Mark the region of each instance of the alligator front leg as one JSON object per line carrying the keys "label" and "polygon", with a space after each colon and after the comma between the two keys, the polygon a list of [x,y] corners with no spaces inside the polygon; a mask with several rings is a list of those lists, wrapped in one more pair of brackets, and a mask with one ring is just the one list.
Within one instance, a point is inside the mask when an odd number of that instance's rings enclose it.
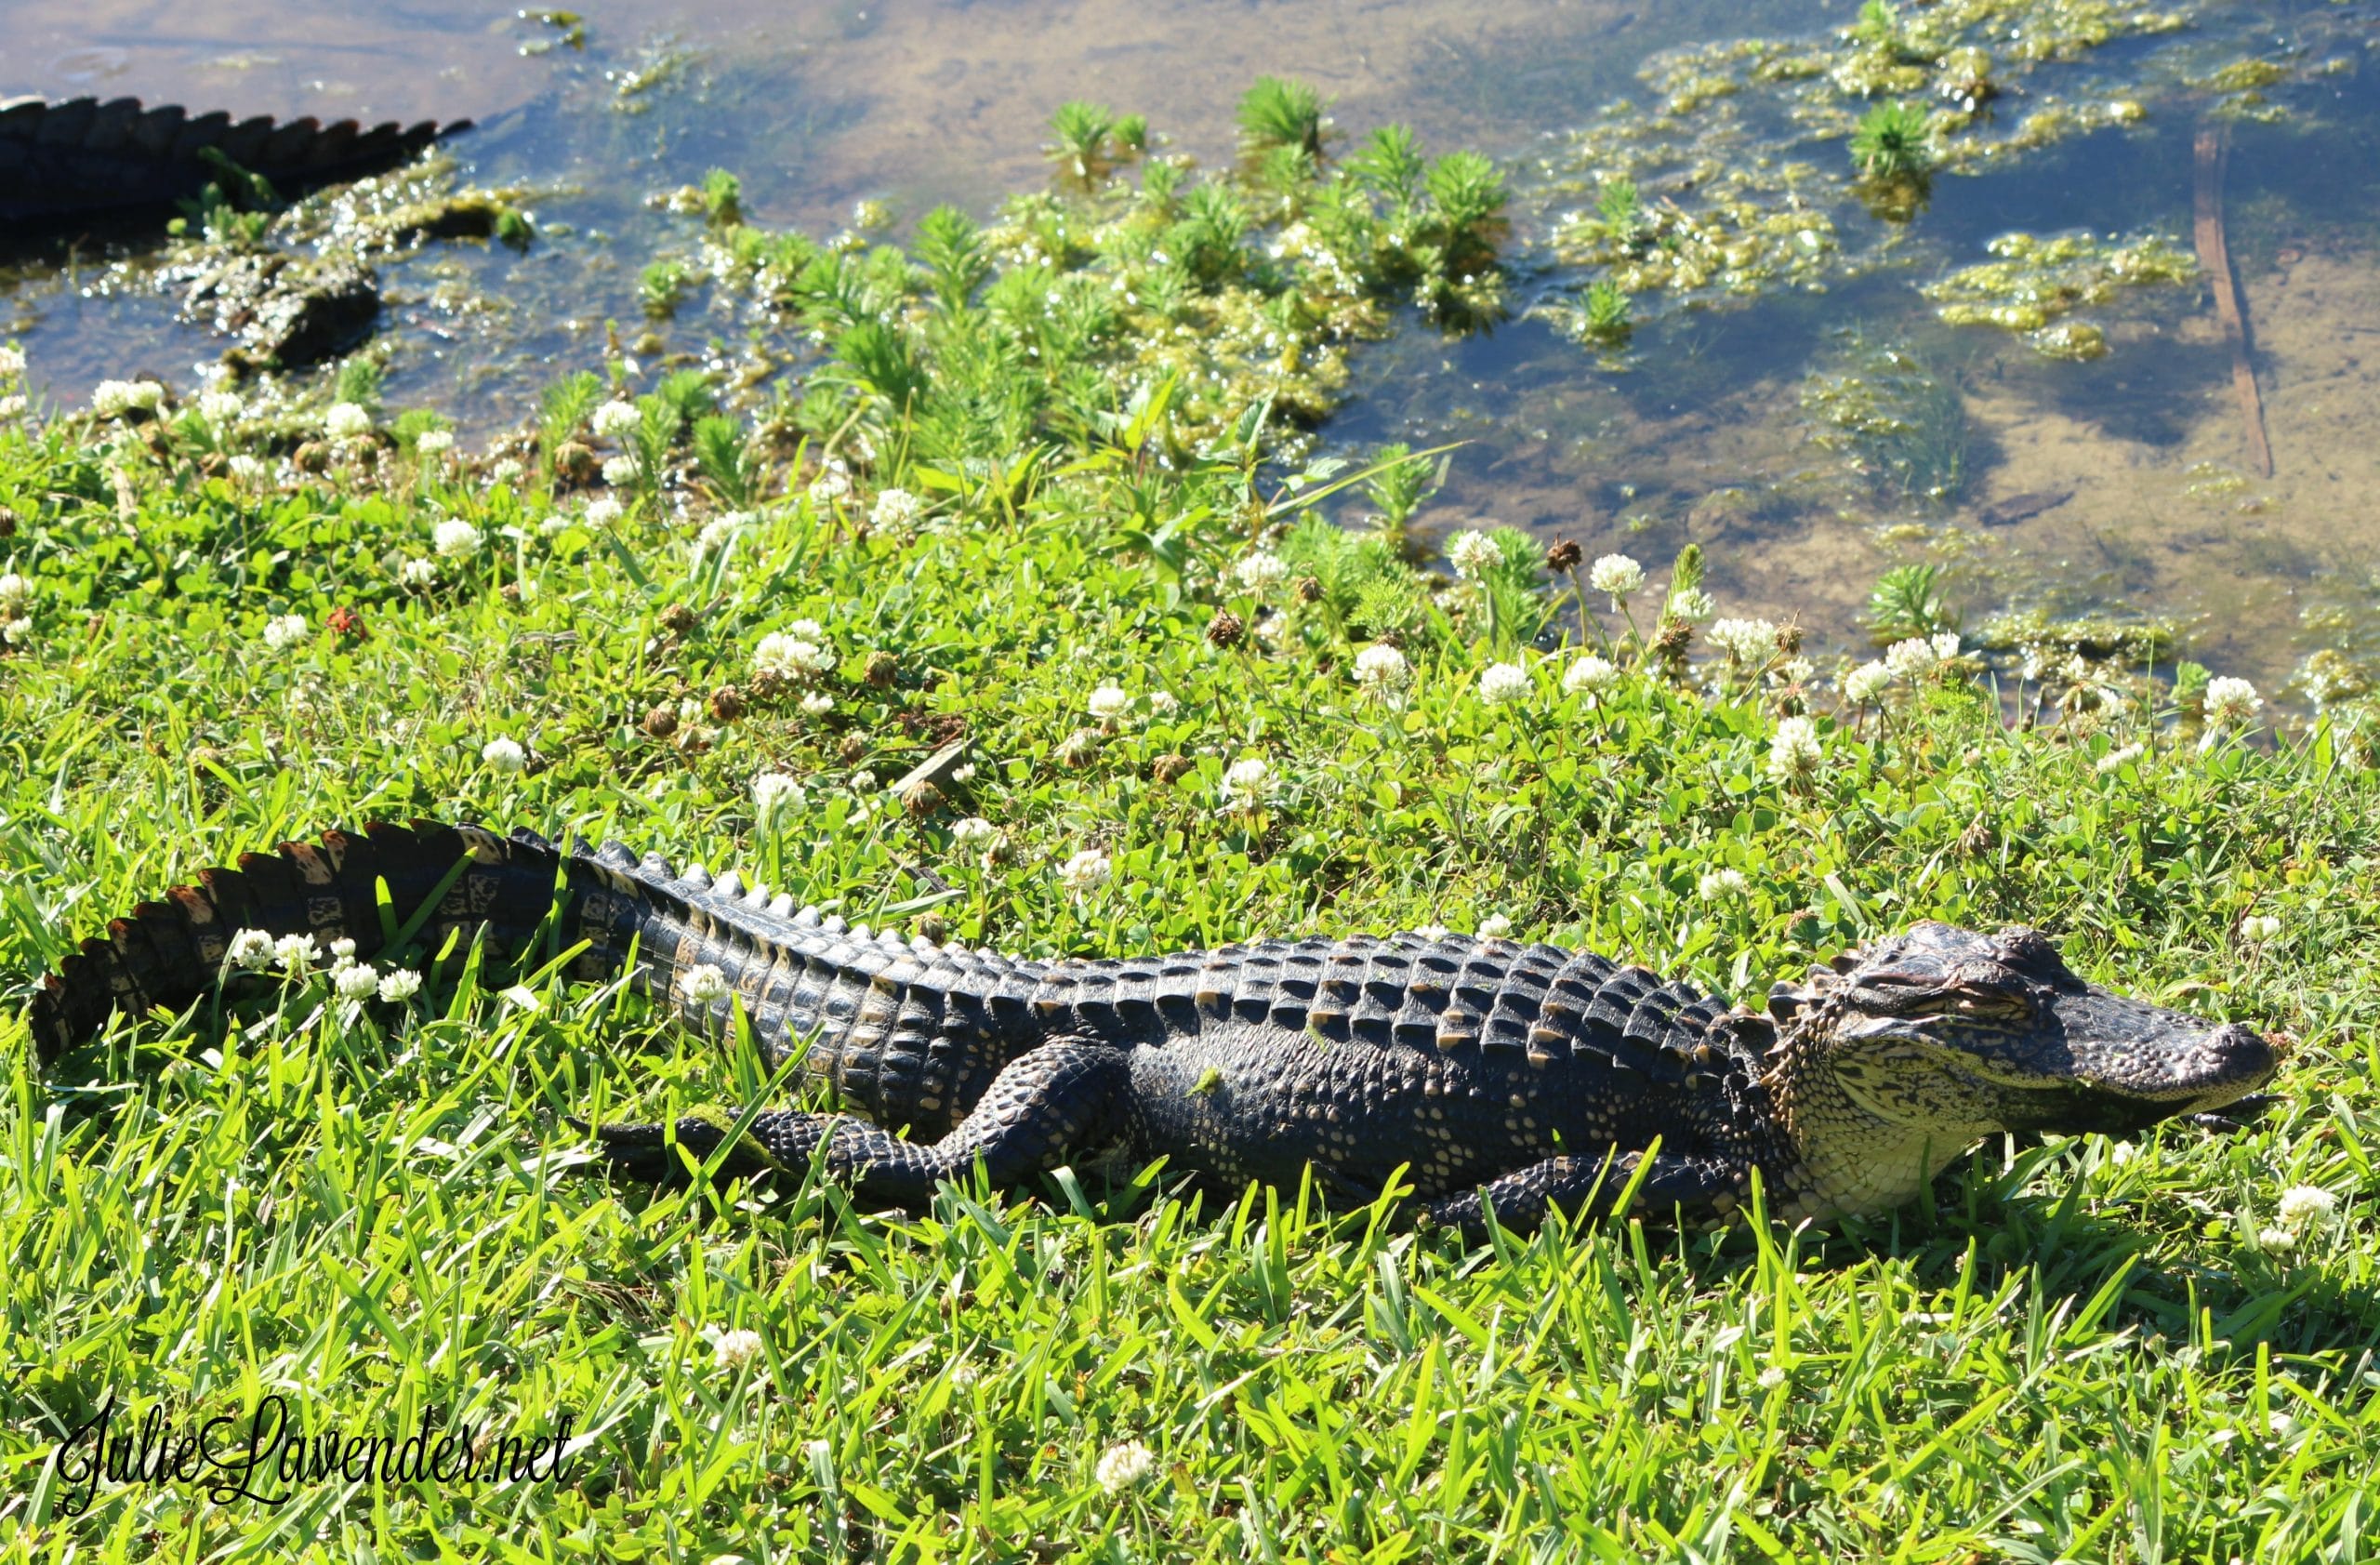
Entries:
{"label": "alligator front leg", "polygon": [[[919,1210],[930,1204],[938,1182],[964,1175],[980,1159],[995,1188],[1022,1187],[1038,1174],[1130,1143],[1133,1121],[1129,1067],[1121,1051],[1092,1041],[1069,1037],[1051,1041],[1009,1062],[961,1125],[931,1146],[908,1142],[853,1117],[774,1109],[758,1114],[721,1168],[722,1174],[754,1176],[774,1172],[800,1175],[824,1143],[826,1170],[865,1205]],[[657,1182],[683,1177],[683,1165],[658,1124],[596,1127],[607,1167],[628,1178]],[[730,1127],[709,1118],[687,1117],[676,1122],[676,1142],[699,1160],[720,1147]]]}
{"label": "alligator front leg", "polygon": [[[1474,1189],[1428,1203],[1419,1214],[1421,1226],[1455,1227],[1474,1243],[1487,1237],[1485,1207],[1491,1204],[1499,1226],[1513,1233],[1528,1233],[1540,1227],[1554,1208],[1573,1215],[1591,1206],[1606,1211],[1633,1178],[1644,1153],[1627,1153],[1611,1160],[1561,1155],[1500,1176]],[[1726,1215],[1740,1200],[1739,1166],[1726,1160],[1654,1154],[1630,1212],[1655,1218],[1677,1210],[1688,1220]]]}

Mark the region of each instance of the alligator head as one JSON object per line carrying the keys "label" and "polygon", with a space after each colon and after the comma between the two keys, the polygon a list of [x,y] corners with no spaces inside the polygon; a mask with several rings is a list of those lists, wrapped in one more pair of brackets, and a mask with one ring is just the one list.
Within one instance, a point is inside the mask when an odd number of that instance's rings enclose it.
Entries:
{"label": "alligator head", "polygon": [[1869,1211],[1906,1199],[1976,1140],[2005,1130],[2133,1134],[2165,1118],[2213,1111],[2250,1094],[2275,1073],[2280,1051],[2257,1032],[2240,1024],[2216,1024],[2120,995],[2078,977],[2037,931],[2013,927],[1991,936],[1928,922],[1814,973],[1808,986],[1780,986],[1770,1001],[1781,1030],[1770,1083],[1820,1207],[1836,1211]]}

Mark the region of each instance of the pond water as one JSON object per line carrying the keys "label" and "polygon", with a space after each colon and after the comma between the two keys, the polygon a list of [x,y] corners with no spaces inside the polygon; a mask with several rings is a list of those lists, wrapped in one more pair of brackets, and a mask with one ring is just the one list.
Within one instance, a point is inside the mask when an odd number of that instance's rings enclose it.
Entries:
{"label": "pond water", "polygon": [[[1325,446],[1467,441],[1423,524],[1433,531],[1496,520],[1658,563],[1688,539],[1709,550],[1722,611],[1799,619],[1820,652],[1858,651],[1869,585],[1894,564],[1935,562],[1970,625],[2013,604],[2171,620],[2184,654],[2278,694],[2313,649],[2336,646],[2380,672],[2380,11],[2373,4],[2183,5],[2180,30],[2122,40],[2016,77],[1993,113],[2013,126],[2043,104],[2134,102],[2136,116],[1935,180],[1922,210],[1897,223],[1818,189],[1838,245],[1806,287],[1766,286],[1743,298],[1639,296],[1633,332],[1590,347],[1527,305],[1573,301],[1591,269],[1555,236],[1597,197],[1598,161],[1634,133],[1615,100],[1657,108],[1683,47],[1752,35],[1825,44],[1855,21],[1853,6],[1737,0],[590,0],[577,43],[547,19],[465,0],[9,0],[0,29],[0,93],[97,94],[285,115],[476,119],[454,148],[470,179],[530,186],[542,237],[526,254],[439,245],[391,272],[390,400],[434,404],[481,431],[520,419],[554,367],[593,364],[609,318],[636,322],[638,272],[690,232],[646,199],[721,166],[737,173],[755,219],[828,232],[871,198],[906,223],[945,199],[977,211],[1048,178],[1040,149],[1055,104],[1084,96],[1146,115],[1178,153],[1227,160],[1236,98],[1261,73],[1313,81],[1352,136],[1397,118],[1436,149],[1475,146],[1514,169],[1514,319],[1484,335],[1448,339],[1418,322],[1355,354],[1355,395],[1321,432]],[[2209,282],[2133,287],[2079,312],[2109,349],[2087,363],[2047,357],[2009,331],[1944,325],[1919,287],[1987,259],[2003,232],[2160,235],[2191,252],[2202,126],[2224,134],[2223,224],[2244,306],[2273,471],[2259,471]],[[139,366],[189,386],[219,349],[119,271],[42,261],[0,269],[0,336],[18,336],[59,401]],[[1802,157],[1840,184],[1844,150],[1748,86],[1720,156],[1764,167]],[[695,307],[668,328],[681,349],[730,326]]]}

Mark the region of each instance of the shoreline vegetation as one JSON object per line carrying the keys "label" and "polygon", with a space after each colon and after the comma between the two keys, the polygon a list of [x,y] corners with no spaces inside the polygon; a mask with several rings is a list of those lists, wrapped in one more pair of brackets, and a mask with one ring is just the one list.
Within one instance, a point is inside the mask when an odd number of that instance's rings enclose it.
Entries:
{"label": "shoreline vegetation", "polygon": [[[802,386],[746,410],[702,367],[642,363],[633,339],[549,391],[535,428],[469,452],[434,412],[384,413],[367,359],[311,407],[252,388],[113,381],[59,416],[1,348],[0,470],[0,1227],[9,1302],[5,1434],[15,1546],[112,1561],[263,1534],[320,1555],[525,1548],[562,1558],[2315,1558],[2358,1552],[2380,1436],[2371,1188],[2380,731],[2353,690],[2298,718],[2148,638],[1977,651],[1922,571],[1877,584],[1878,655],[1820,668],[1792,626],[1729,614],[1695,548],[1652,562],[1474,529],[1425,571],[1403,536],[1455,450],[1311,459],[1276,366],[1327,352],[1323,329],[1276,301],[1323,288],[1351,336],[1383,298],[1438,299],[1450,320],[1495,303],[1495,171],[1377,135],[1343,158],[1320,104],[1280,83],[1253,96],[1241,168],[1158,198],[1128,120],[1062,113],[1059,164],[1138,163],[1088,216],[1053,195],[986,227],[938,215],[911,247],[765,235],[738,221],[724,177],[696,192],[713,246],[817,352]],[[615,1189],[588,1177],[562,1117],[651,1118],[769,1090],[753,1053],[689,1041],[617,989],[565,986],[550,951],[250,952],[252,971],[186,1017],[132,1020],[44,1076],[15,1001],[77,936],[205,865],[332,825],[418,815],[621,839],[943,939],[1048,954],[1148,951],[1266,935],[1446,924],[1594,948],[1756,1003],[1766,983],[1917,918],[2041,926],[2095,980],[2292,1037],[2281,1105],[2242,1135],[1993,1142],[1895,1216],[1814,1232],[1579,1224],[1469,1252],[1297,1188],[1215,1200],[1060,1177],[1038,1202],[953,1187],[927,1218],[859,1217],[814,1182],[774,1197]],[[271,1391],[306,1429],[574,1429],[565,1483],[333,1488],[268,1515],[174,1485],[107,1487],[72,1516],[53,1454],[103,1407],[251,1408]],[[935,786],[889,785],[957,740],[967,759]]]}

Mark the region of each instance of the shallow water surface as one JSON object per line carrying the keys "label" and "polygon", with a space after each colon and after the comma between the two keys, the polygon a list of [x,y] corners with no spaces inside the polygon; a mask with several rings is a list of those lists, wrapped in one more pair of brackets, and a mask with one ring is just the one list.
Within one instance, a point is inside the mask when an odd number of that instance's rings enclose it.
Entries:
{"label": "shallow water surface", "polygon": [[[2163,617],[2181,627],[2185,654],[2275,691],[2317,645],[2380,658],[2374,494],[2380,494],[2380,24],[2372,3],[2241,7],[2208,0],[2188,30],[2025,76],[2006,113],[2055,93],[2137,92],[2146,115],[1976,175],[1945,176],[1907,225],[1843,218],[1846,266],[1819,290],[1644,311],[1625,346],[1598,352],[1533,313],[1458,341],[1419,325],[1356,353],[1356,398],[1322,431],[1325,444],[1466,440],[1426,527],[1499,520],[1659,562],[1688,539],[1711,550],[1723,611],[1800,619],[1818,651],[1858,652],[1868,585],[1894,563],[1938,561],[1970,623],[2006,604]],[[1666,49],[1743,35],[1822,39],[1853,19],[1851,5],[1570,0],[1348,0],[1336,4],[1117,0],[602,1],[583,7],[584,46],[512,8],[457,0],[10,0],[0,28],[0,93],[129,95],[243,113],[479,121],[453,148],[471,179],[528,185],[546,236],[525,256],[441,246],[392,271],[390,400],[435,402],[482,431],[518,419],[555,365],[592,363],[607,319],[635,323],[638,270],[689,236],[646,199],[721,166],[737,172],[756,219],[829,232],[868,197],[906,223],[945,199],[979,210],[1048,178],[1039,148],[1053,106],[1084,96],[1145,115],[1180,153],[1227,158],[1235,99],[1261,73],[1316,82],[1350,134],[1402,118],[1437,150],[1472,144],[1515,169],[1515,304],[1567,299],[1580,276],[1550,245],[1559,218],[1593,199],[1565,135],[1616,99],[1654,99],[1638,71]],[[2227,232],[2249,320],[2275,471],[2255,471],[2208,285],[2140,287],[2082,312],[2111,350],[2089,364],[2049,360],[2002,330],[1942,325],[1917,286],[1979,260],[2003,232],[2156,233],[2190,249],[2197,129],[2227,126]],[[60,401],[138,365],[189,385],[219,346],[172,321],[170,304],[103,268],[33,265],[0,273],[0,333],[19,334]],[[1827,423],[1824,397],[1846,386],[1911,412],[1909,386],[1926,388],[1914,432],[1879,448]],[[2176,84],[2239,59],[2283,66],[2259,106]],[[679,349],[730,328],[697,305],[670,328]],[[1790,155],[1840,161],[1840,143],[1807,141]]]}

